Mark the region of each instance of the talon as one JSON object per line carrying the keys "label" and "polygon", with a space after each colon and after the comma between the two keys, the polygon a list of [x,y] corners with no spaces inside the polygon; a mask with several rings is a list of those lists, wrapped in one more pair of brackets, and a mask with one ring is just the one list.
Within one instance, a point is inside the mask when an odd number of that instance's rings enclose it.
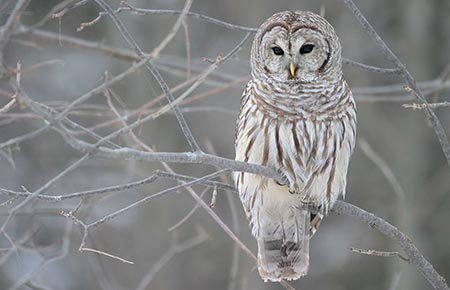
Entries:
{"label": "talon", "polygon": [[293,184],[289,190],[290,193],[293,194],[300,194],[300,190],[298,185],[297,184]]}
{"label": "talon", "polygon": [[276,181],[277,184],[281,186],[285,186],[285,185],[289,184],[289,180],[285,173],[280,170],[277,170],[278,172],[282,177],[282,181],[283,183]]}
{"label": "talon", "polygon": [[284,184],[282,184],[279,182],[275,180],[276,184],[280,186],[284,186]]}

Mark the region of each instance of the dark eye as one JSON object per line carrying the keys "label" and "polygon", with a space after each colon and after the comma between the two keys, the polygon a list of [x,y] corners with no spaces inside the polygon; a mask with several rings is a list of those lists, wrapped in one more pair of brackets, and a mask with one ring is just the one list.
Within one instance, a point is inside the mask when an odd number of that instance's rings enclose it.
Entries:
{"label": "dark eye", "polygon": [[273,47],[272,49],[275,55],[283,55],[284,53],[284,51],[279,47]]}
{"label": "dark eye", "polygon": [[307,44],[303,45],[300,49],[300,54],[307,54],[311,52],[313,50],[314,46],[315,45],[310,44]]}

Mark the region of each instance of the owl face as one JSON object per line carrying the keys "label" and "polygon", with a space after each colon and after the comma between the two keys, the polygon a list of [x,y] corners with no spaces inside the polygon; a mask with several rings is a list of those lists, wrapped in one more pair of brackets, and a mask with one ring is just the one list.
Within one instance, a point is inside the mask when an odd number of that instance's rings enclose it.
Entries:
{"label": "owl face", "polygon": [[327,62],[329,55],[329,45],[324,37],[319,31],[306,27],[300,28],[294,32],[290,32],[280,25],[265,34],[263,38],[260,46],[263,64],[267,74],[278,80],[282,81],[299,79],[304,80],[308,80],[312,79],[320,74]]}
{"label": "owl face", "polygon": [[260,28],[253,44],[252,55],[252,69],[258,76],[263,75],[279,82],[307,82],[326,77],[330,72],[329,68],[338,66],[340,69],[340,46],[333,28],[326,20],[319,16],[310,12],[305,12],[299,11],[293,12],[289,11],[276,14],[267,20]]}

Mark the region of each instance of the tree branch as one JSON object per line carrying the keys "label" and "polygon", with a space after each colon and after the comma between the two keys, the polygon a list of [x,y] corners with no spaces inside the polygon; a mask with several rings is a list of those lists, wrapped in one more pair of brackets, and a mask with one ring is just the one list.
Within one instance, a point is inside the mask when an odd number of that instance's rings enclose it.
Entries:
{"label": "tree branch", "polygon": [[[164,93],[177,119],[183,133],[193,152],[197,152],[201,151],[187,123],[178,106],[179,105],[174,104],[175,100],[167,84],[155,66],[151,62],[146,62],[144,65],[153,76],[160,86]],[[134,38],[114,11],[104,0],[95,0],[96,3],[106,11],[113,21],[124,38],[130,46],[138,55],[142,59],[146,57],[145,53],[140,48]],[[186,0],[185,6],[176,23],[173,27],[177,29],[181,26],[183,17],[188,11],[193,0]]]}
{"label": "tree branch", "polygon": [[[409,88],[414,92],[414,96],[423,104],[427,105],[428,103],[419,87],[417,85],[415,80],[405,66],[385,43],[357,7],[352,0],[342,0],[348,7],[365,31],[372,39],[376,45],[380,48],[385,57],[400,70],[403,77]],[[431,107],[426,106],[423,111],[425,114],[427,120],[434,130],[440,143],[448,164],[450,167],[450,144],[448,138],[442,125]]]}
{"label": "tree branch", "polygon": [[334,213],[347,215],[361,220],[385,235],[392,240],[396,242],[405,253],[409,259],[411,263],[415,265],[419,271],[431,285],[435,290],[450,290],[445,280],[434,268],[419,251],[410,238],[400,231],[394,226],[373,214],[366,211],[354,205],[349,204],[342,201],[337,201],[332,210]]}
{"label": "tree branch", "polygon": [[18,0],[13,10],[8,18],[6,22],[0,29],[0,64],[3,64],[3,52],[8,42],[13,31],[20,20],[22,12],[26,7],[29,4],[30,0]]}

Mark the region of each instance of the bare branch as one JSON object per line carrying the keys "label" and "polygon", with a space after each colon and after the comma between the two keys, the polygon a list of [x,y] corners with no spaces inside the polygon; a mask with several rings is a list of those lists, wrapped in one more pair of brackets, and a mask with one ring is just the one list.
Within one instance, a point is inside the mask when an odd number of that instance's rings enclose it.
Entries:
{"label": "bare branch", "polygon": [[70,241],[70,232],[72,227],[70,222],[66,224],[62,242],[61,248],[59,253],[43,260],[35,267],[29,272],[16,281],[13,285],[8,288],[8,290],[15,290],[20,289],[22,285],[30,281],[33,277],[39,273],[44,269],[50,264],[60,260],[64,258],[68,255],[69,251]]}
{"label": "bare branch", "polygon": [[0,145],[0,149],[1,149],[14,144],[37,137],[49,129],[53,125],[64,119],[67,114],[77,105],[86,101],[106,88],[122,80],[130,74],[133,73],[154,56],[150,54],[134,65],[133,65],[125,71],[84,94],[67,105],[63,111],[61,112],[48,123],[39,129],[37,130],[7,141],[1,144]]}
{"label": "bare branch", "polygon": [[[61,195],[54,195],[36,194],[35,197],[40,199],[47,200],[55,202],[59,202],[64,200],[76,198],[83,198],[96,195],[114,192],[128,190],[133,188],[142,186],[146,184],[156,181],[159,177],[158,171],[154,174],[147,178],[138,181],[116,186],[106,187],[99,189],[78,192]],[[10,190],[4,189],[0,189],[0,193],[7,194],[14,197],[28,197],[34,193],[22,192],[18,192]]]}
{"label": "bare branch", "polygon": [[398,68],[390,69],[374,67],[374,66],[367,65],[351,60],[352,59],[343,58],[343,64],[348,64],[353,66],[359,68],[372,72],[384,74],[397,74],[397,75],[401,73],[401,70]]}
{"label": "bare branch", "polygon": [[[171,107],[174,112],[182,131],[186,138],[193,152],[201,151],[193,135],[177,105],[172,105],[175,101],[175,99],[171,93],[168,86],[154,65],[147,61],[144,65],[150,73],[151,73],[162,89],[167,98],[169,103],[173,107]],[[113,21],[121,33],[124,38],[141,59],[146,57],[145,55],[120,19],[116,14],[112,8],[103,0],[95,0],[96,3],[106,11]],[[189,9],[192,2],[192,0],[187,0],[184,8],[182,13],[175,24],[173,30],[178,30],[182,23],[183,18]]]}
{"label": "bare branch", "polygon": [[[199,205],[197,202],[192,209],[180,220],[172,226],[168,228],[168,229],[169,232],[173,231],[178,228],[188,220],[196,211],[199,207]],[[209,189],[210,188],[205,188],[205,190],[200,194],[200,198],[204,198],[203,197]]]}
{"label": "bare branch", "polygon": [[[233,250],[232,261],[230,271],[230,277],[227,289],[232,290],[236,288],[237,281],[239,270],[239,250],[238,245],[234,244]],[[237,210],[238,206],[236,204],[234,197],[227,193],[226,197],[228,202],[229,208],[232,218],[232,224],[234,232],[238,235],[240,231],[239,220]],[[208,150],[208,152],[217,155],[217,153],[211,142],[208,140],[206,143],[206,147]],[[227,183],[226,177],[221,175],[222,182]]]}
{"label": "bare branch", "polygon": [[[228,168],[234,171],[242,171],[264,176],[275,179],[281,183],[286,182],[285,177],[275,170],[270,168],[255,164],[242,162],[204,153],[197,153],[185,152],[181,153],[165,152],[145,152],[128,148],[116,149],[112,149],[103,147],[99,147],[97,153],[100,156],[117,159],[134,159],[142,161],[153,162],[185,163],[207,164],[220,167],[221,168]],[[89,150],[94,149],[89,145],[83,144],[80,150]]]}
{"label": "bare branch", "polygon": [[405,229],[406,211],[405,207],[406,199],[406,195],[400,183],[392,170],[388,165],[384,159],[369,145],[365,139],[359,138],[358,144],[363,152],[380,170],[386,179],[392,187],[397,198],[398,218],[398,223],[401,229]]}
{"label": "bare branch", "polygon": [[23,11],[27,6],[29,4],[30,0],[18,0],[13,10],[6,21],[6,22],[0,29],[0,64],[3,64],[3,52],[8,42],[13,31],[20,20],[21,19],[21,15]]}
{"label": "bare branch", "polygon": [[61,9],[61,7],[57,6],[60,10],[59,11],[55,11],[53,15],[51,16],[54,18],[59,18],[63,16],[69,11],[73,9],[77,8],[89,2],[91,0],[81,0],[76,2],[75,1],[77,0],[73,0],[68,3],[74,2],[75,2],[75,3],[71,5],[67,5],[67,6]]}
{"label": "bare branch", "polygon": [[368,255],[384,257],[397,257],[406,262],[409,262],[409,259],[403,256],[401,253],[397,252],[391,252],[372,250],[368,250],[357,248],[352,247],[351,246],[350,251],[357,253]]}
{"label": "bare branch", "polygon": [[423,104],[425,103],[419,104],[415,103],[407,104],[403,104],[402,107],[406,108],[410,108],[414,110],[423,110],[428,107],[430,108],[449,107],[450,107],[450,102],[442,102],[438,103],[433,103]]}
{"label": "bare branch", "polygon": [[50,187],[57,181],[62,178],[62,177],[76,168],[84,161],[88,158],[90,154],[86,153],[79,159],[75,162],[71,164],[58,174],[38,189],[29,195],[20,203],[13,208],[9,210],[9,215],[7,216],[0,229],[1,233],[5,234],[7,226],[17,211],[22,208],[43,192],[44,192]]}
{"label": "bare branch", "polygon": [[168,193],[173,192],[179,189],[194,185],[223,174],[229,170],[221,170],[216,172],[183,184],[168,188],[152,195],[146,197],[123,208],[105,216],[98,220],[89,224],[86,224],[74,217],[72,212],[67,213],[63,213],[64,216],[71,218],[79,225],[84,229],[86,237],[88,229],[92,227],[96,227],[120,215],[129,210],[149,202],[154,199],[162,196]]}
{"label": "bare branch", "polygon": [[445,279],[441,276],[419,251],[408,236],[401,232],[395,227],[384,220],[358,207],[338,200],[331,211],[338,214],[343,214],[351,216],[363,221],[373,228],[376,229],[397,243],[407,256],[411,263],[415,265],[419,271],[431,285],[435,290],[448,290],[450,289],[446,283]]}
{"label": "bare branch", "polygon": [[187,22],[188,21],[184,18],[182,22],[182,23],[184,30],[185,39],[186,59],[187,59],[186,64],[186,79],[189,79],[191,74],[191,48],[190,39],[189,28]]}
{"label": "bare branch", "polygon": [[155,263],[152,266],[144,277],[139,284],[136,290],[144,290],[148,288],[148,286],[156,275],[163,267],[165,265],[175,256],[180,253],[184,252],[201,244],[207,239],[207,235],[203,231],[199,233],[197,237],[192,238],[182,243],[172,245],[172,247]]}
{"label": "bare branch", "polygon": [[102,251],[90,248],[84,247],[80,247],[79,250],[81,252],[91,252],[95,253],[115,259],[124,263],[134,265],[134,262],[130,261],[112,254]]}
{"label": "bare branch", "polygon": [[[74,0],[63,0],[63,1],[52,7],[52,8],[45,16],[40,19],[37,23],[33,24],[33,28],[41,27],[42,26],[46,24],[50,20],[55,18],[55,14],[59,12],[59,11],[66,10],[68,11],[71,7],[75,8],[78,4],[81,4],[79,2],[72,5],[71,4],[76,1]],[[88,2],[85,0],[84,0],[84,2]],[[83,2],[83,1],[79,1],[82,2]]]}
{"label": "bare branch", "polygon": [[53,32],[48,31],[39,29],[35,29],[22,25],[15,31],[14,36],[26,35],[30,36],[36,40],[56,42],[60,42],[64,45],[100,52],[104,54],[112,56],[119,59],[131,61],[139,61],[139,57],[136,53],[131,50],[109,46],[102,43],[83,39],[71,36],[64,35]]}
{"label": "bare branch", "polygon": [[0,115],[5,113],[12,109],[16,103],[16,98],[17,94],[14,94],[10,101],[2,107],[0,109]]}
{"label": "bare branch", "polygon": [[[385,43],[371,25],[362,14],[352,0],[341,0],[347,5],[349,9],[362,26],[366,32],[372,39],[374,42],[381,50],[387,59],[399,69],[405,81],[414,93],[415,97],[424,104],[427,104],[427,102],[421,90],[420,90],[412,76],[405,66]],[[441,123],[433,111],[430,107],[425,107],[424,111],[427,121],[430,123],[436,134],[440,143],[448,164],[450,167],[450,143],[443,127]]]}
{"label": "bare branch", "polygon": [[[186,16],[192,17],[197,19],[209,22],[213,24],[221,26],[230,29],[234,30],[238,30],[246,32],[255,32],[258,30],[255,28],[247,27],[233,24],[222,21],[208,16],[197,13],[191,12],[187,12]],[[130,11],[138,13],[143,15],[150,14],[159,14],[174,15],[178,15],[182,14],[182,11],[172,10],[152,9],[148,9],[138,8],[133,6],[125,1],[121,1],[122,8],[121,11]]]}

